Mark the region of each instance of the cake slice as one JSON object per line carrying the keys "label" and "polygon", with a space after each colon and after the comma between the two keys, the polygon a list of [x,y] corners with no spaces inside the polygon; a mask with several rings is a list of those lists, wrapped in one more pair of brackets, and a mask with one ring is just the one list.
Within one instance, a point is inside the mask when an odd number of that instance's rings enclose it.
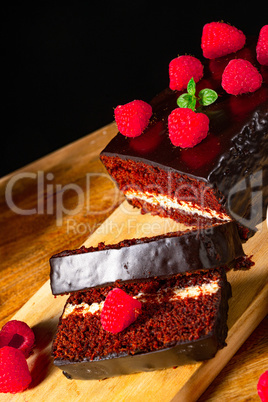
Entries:
{"label": "cake slice", "polygon": [[[148,126],[140,136],[133,138],[128,138],[119,133],[111,141],[102,152],[100,157],[108,172],[116,182],[128,201],[134,206],[141,208],[142,213],[150,213],[172,218],[177,221],[189,225],[201,226],[218,221],[225,222],[234,219],[247,230],[241,232],[245,238],[265,216],[268,202],[268,90],[267,79],[268,67],[260,66],[256,59],[256,42],[248,40],[249,45],[236,53],[213,60],[204,60],[204,76],[196,85],[196,93],[205,88],[210,88],[218,92],[218,99],[214,103],[200,110],[209,117],[209,135],[193,148],[184,148],[176,147],[171,143],[168,132],[168,116],[177,107],[177,98],[183,93],[166,89],[153,99],[151,103],[153,114]],[[228,62],[234,58],[241,58],[249,60],[261,71],[263,79],[262,86],[254,92],[237,96],[226,94],[221,85],[221,74]]]}
{"label": "cake slice", "polygon": [[230,263],[235,259],[244,255],[236,224],[232,221],[218,224],[202,230],[191,230],[180,232],[174,232],[149,238],[125,240],[113,245],[106,245],[102,242],[96,247],[84,247],[74,250],[67,250],[55,255],[50,258],[50,276],[52,293],[56,295],[109,284],[119,280],[124,281],[176,274],[182,272],[190,272],[202,268],[209,269]]}
{"label": "cake slice", "polygon": [[[87,291],[75,292],[68,299],[61,317],[53,343],[52,350],[55,365],[62,369],[67,378],[82,379],[99,379],[138,372],[166,368],[188,363],[212,358],[216,353],[218,349],[224,347],[227,330],[228,297],[232,294],[223,268],[184,274],[179,274],[165,279],[157,278],[149,280],[124,283],[118,282],[108,287],[92,288]],[[142,303],[141,312],[136,320],[122,331],[115,334],[103,329],[101,322],[101,311],[107,295],[113,288],[119,288]]]}

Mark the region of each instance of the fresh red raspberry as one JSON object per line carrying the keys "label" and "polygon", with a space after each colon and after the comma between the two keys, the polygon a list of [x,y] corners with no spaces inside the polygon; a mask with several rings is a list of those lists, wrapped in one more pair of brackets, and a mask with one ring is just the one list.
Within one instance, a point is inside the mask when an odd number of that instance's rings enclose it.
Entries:
{"label": "fresh red raspberry", "polygon": [[223,22],[213,22],[206,24],[203,28],[201,42],[201,47],[205,58],[212,59],[219,57],[235,52],[241,49],[245,44],[246,37],[242,31],[230,25]]}
{"label": "fresh red raspberry", "polygon": [[189,80],[193,77],[194,81],[197,82],[202,78],[203,74],[203,66],[201,62],[196,57],[190,56],[184,55],[186,56],[180,56],[172,60],[169,65],[169,75],[170,83],[169,85],[170,89],[175,90],[181,91],[187,88]]}
{"label": "fresh red raspberry", "polygon": [[260,31],[256,49],[257,57],[258,62],[262,65],[264,65],[268,66],[268,25],[266,25],[262,27]]}
{"label": "fresh red raspberry", "polygon": [[109,292],[105,300],[103,308],[101,314],[101,321],[102,325],[105,330],[113,333],[117,333],[122,331],[135,321],[141,312],[142,306],[141,302],[140,302],[129,295],[119,288],[115,288]]}
{"label": "fresh red raspberry", "polygon": [[27,359],[33,347],[35,341],[35,337],[33,332],[31,328],[24,322],[16,320],[11,320],[5,324],[0,332],[0,348],[7,346],[11,346],[20,350],[24,354]]}
{"label": "fresh red raspberry", "polygon": [[256,68],[249,61],[242,59],[232,59],[228,64],[224,70],[222,77],[222,86],[224,90],[228,93],[233,95],[237,95],[250,92],[254,92],[261,87],[262,81],[262,77]]}
{"label": "fresh red raspberry", "polygon": [[147,126],[152,115],[152,107],[147,103],[141,100],[135,100],[126,104],[117,106],[114,111],[115,120],[117,124],[119,132],[124,135],[128,137],[135,137],[140,135],[144,130]]}
{"label": "fresh red raspberry", "polygon": [[188,108],[175,108],[168,117],[168,121],[169,135],[171,141],[173,145],[178,146],[182,148],[189,148],[193,147],[199,143],[207,136],[209,128],[209,118],[205,114],[201,113],[195,113],[192,109]]}
{"label": "fresh red raspberry", "polygon": [[0,349],[0,392],[5,393],[15,393],[20,392],[24,390],[28,387],[32,380],[25,357],[21,351],[15,348],[9,346],[5,346]]}
{"label": "fresh red raspberry", "polygon": [[262,402],[268,402],[268,371],[265,371],[260,377],[257,386],[257,391],[260,398]]}

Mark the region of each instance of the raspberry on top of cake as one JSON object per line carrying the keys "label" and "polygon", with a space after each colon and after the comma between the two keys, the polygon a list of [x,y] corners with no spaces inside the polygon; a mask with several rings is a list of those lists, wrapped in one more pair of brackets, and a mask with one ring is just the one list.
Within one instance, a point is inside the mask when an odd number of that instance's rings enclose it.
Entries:
{"label": "raspberry on top of cake", "polygon": [[[234,219],[247,229],[243,235],[248,231],[254,231],[256,226],[265,216],[268,198],[268,101],[267,66],[259,63],[257,55],[257,40],[247,37],[236,28],[223,23],[213,23],[205,25],[202,36],[202,49],[206,58],[202,61],[203,71],[200,67],[200,61],[190,60],[188,68],[196,79],[196,94],[204,94],[206,90],[214,90],[218,95],[216,101],[208,106],[198,96],[192,108],[193,93],[186,93],[188,79],[183,83],[183,70],[175,70],[188,63],[180,58],[175,60],[179,67],[171,67],[171,87],[163,91],[151,101],[152,115],[142,133],[134,138],[123,135],[119,132],[101,153],[100,157],[108,172],[112,176],[127,199],[133,206],[141,208],[142,213],[150,213],[169,217],[189,225],[200,225],[218,221],[225,222]],[[177,104],[182,95],[185,103],[184,110]],[[184,90],[176,90],[175,80],[179,88],[183,86]],[[212,41],[213,31],[218,40]]]}

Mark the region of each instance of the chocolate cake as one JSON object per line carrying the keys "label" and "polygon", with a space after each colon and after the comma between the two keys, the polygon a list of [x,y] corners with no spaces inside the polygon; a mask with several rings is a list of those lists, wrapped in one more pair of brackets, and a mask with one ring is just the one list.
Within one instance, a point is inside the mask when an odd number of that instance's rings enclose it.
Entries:
{"label": "chocolate cake", "polygon": [[[254,231],[256,225],[265,217],[268,198],[268,67],[260,66],[256,59],[256,41],[250,39],[247,46],[235,53],[213,60],[203,60],[204,76],[196,85],[197,92],[204,88],[211,88],[219,94],[215,103],[198,109],[209,117],[210,125],[209,133],[204,140],[192,148],[185,149],[173,146],[168,135],[167,119],[172,110],[177,107],[177,99],[182,93],[168,88],[155,97],[151,103],[153,114],[148,126],[140,137],[128,138],[118,133],[101,153],[100,157],[108,172],[112,176],[127,199],[133,206],[141,208],[142,213],[148,212],[162,216],[167,216],[186,224],[200,226],[212,222],[220,221],[225,222],[233,218],[249,231]],[[261,71],[263,78],[262,86],[254,92],[236,96],[227,94],[221,86],[221,74],[228,62],[234,58],[242,58],[250,61]]]}
{"label": "chocolate cake", "polygon": [[[215,355],[218,349],[224,346],[227,333],[227,326],[228,298],[230,294],[230,286],[227,281],[224,269],[212,269],[214,270],[175,275],[165,279],[158,278],[128,283],[117,282],[110,286],[94,288],[87,291],[75,292],[68,299],[58,325],[57,332],[53,342],[52,352],[55,365],[62,369],[67,378],[82,379],[99,379],[138,372],[172,367],[190,362],[210,359]],[[115,334],[103,329],[100,318],[102,306],[109,291],[116,287],[122,289],[129,295],[138,299],[142,304],[142,311],[136,320],[122,331]]]}
{"label": "chocolate cake", "polygon": [[51,269],[50,274],[52,293],[56,295],[108,284],[119,280],[123,281],[161,276],[167,276],[182,272],[199,270],[204,268],[209,269],[226,264],[243,255],[243,251],[237,228],[233,221],[212,226],[208,229],[179,232],[148,238],[125,240],[113,245],[106,245],[102,242],[96,247],[82,247],[78,249],[64,251],[51,257],[50,262]]}
{"label": "chocolate cake", "polygon": [[[209,121],[209,131],[196,142],[184,142],[189,148],[174,146],[171,141],[170,114],[178,106],[177,100],[183,92],[167,89],[152,99],[151,106],[141,101],[135,101],[131,105],[135,127],[128,131],[130,107],[117,109],[117,116],[123,116],[121,132],[133,137],[125,137],[119,132],[99,156],[109,172],[132,205],[141,208],[142,213],[148,212],[173,219],[196,228],[185,231],[138,239],[125,240],[118,243],[63,251],[50,258],[52,294],[70,293],[59,322],[52,346],[53,363],[61,369],[68,379],[98,379],[171,367],[212,358],[225,344],[227,333],[228,299],[231,295],[231,287],[226,278],[226,270],[240,257],[244,257],[240,236],[245,238],[265,216],[268,196],[268,68],[259,65],[256,59],[256,43],[250,39],[246,47],[233,54],[204,61],[204,76],[196,85],[196,92],[208,87],[218,92],[217,100],[205,108],[199,104],[197,110],[203,112],[202,121]],[[260,77],[254,92],[237,96],[226,94],[221,85],[222,72],[232,58],[247,59],[262,72],[263,82]],[[125,299],[113,298],[111,303],[111,294],[124,294]],[[190,78],[192,92],[196,84]],[[199,134],[200,120],[194,134]],[[182,132],[175,127],[175,135]],[[139,120],[139,112],[144,120]]]}

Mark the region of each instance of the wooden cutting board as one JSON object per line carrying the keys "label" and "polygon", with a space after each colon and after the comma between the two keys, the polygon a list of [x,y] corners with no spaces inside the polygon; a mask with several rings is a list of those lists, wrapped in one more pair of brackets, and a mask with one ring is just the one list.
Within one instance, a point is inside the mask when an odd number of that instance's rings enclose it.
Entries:
{"label": "wooden cutting board", "polygon": [[[227,275],[232,287],[233,295],[229,302],[229,309],[227,346],[218,352],[214,358],[208,361],[175,368],[145,373],[141,373],[98,381],[88,381],[68,380],[63,376],[62,371],[54,366],[50,354],[52,337],[55,333],[59,317],[62,312],[67,296],[59,296],[55,298],[51,293],[49,280],[45,283],[37,293],[21,308],[13,318],[25,321],[33,328],[36,336],[36,346],[33,353],[28,360],[33,379],[32,383],[29,389],[20,394],[13,395],[7,394],[1,394],[1,400],[6,401],[85,401],[172,401],[196,401],[268,312],[268,233],[266,221],[258,227],[258,232],[244,246],[245,253],[253,256],[254,266],[246,271],[230,271]],[[92,234],[85,244],[95,246],[101,241],[108,243],[115,243],[126,238],[154,235],[184,228],[171,220],[147,215],[142,215],[124,201],[105,222]]]}

